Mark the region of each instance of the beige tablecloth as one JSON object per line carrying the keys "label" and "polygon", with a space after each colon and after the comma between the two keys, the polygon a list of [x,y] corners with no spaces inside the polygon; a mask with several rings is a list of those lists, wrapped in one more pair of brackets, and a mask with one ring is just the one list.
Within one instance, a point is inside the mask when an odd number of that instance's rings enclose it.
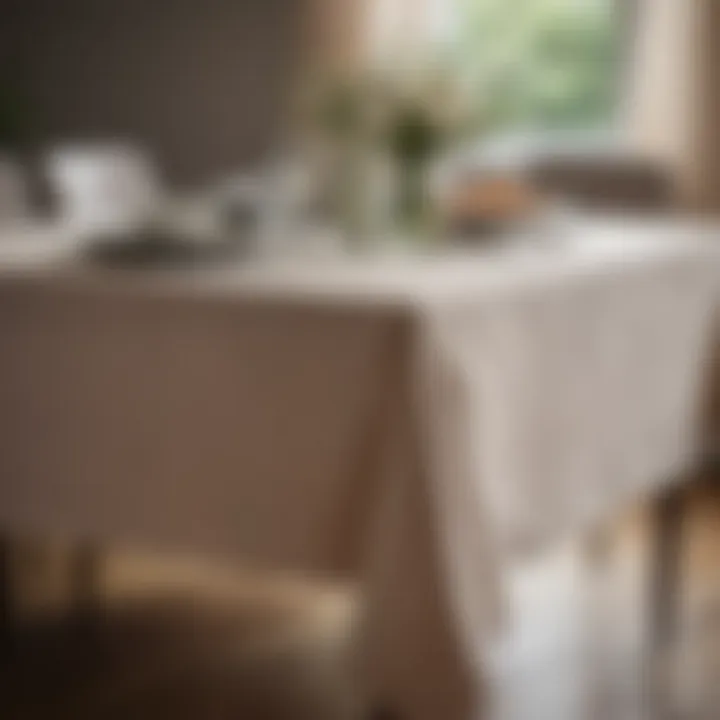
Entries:
{"label": "beige tablecloth", "polygon": [[62,248],[30,252],[7,242],[0,255],[0,523],[14,530],[59,533],[234,555],[262,565],[356,578],[366,593],[363,665],[372,692],[412,718],[468,717],[482,704],[484,652],[501,624],[504,569],[521,548],[575,532],[668,482],[695,457],[703,440],[701,416],[720,285],[720,246],[708,230],[620,224],[578,227],[570,242],[546,248],[429,257],[280,262],[196,273],[90,270]]}

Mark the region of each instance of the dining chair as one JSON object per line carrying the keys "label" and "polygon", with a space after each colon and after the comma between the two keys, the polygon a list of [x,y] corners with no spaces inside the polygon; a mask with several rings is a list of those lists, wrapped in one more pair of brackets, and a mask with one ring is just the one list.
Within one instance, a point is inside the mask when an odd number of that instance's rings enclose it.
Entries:
{"label": "dining chair", "polygon": [[673,210],[676,204],[674,180],[668,169],[659,163],[644,158],[627,155],[596,152],[598,153],[542,155],[534,159],[529,165],[528,172],[533,181],[546,192],[564,198],[574,204],[597,211],[650,213],[663,215]]}
{"label": "dining chair", "polygon": [[[0,675],[0,716],[7,720],[42,718],[72,717],[76,720],[131,717],[140,720],[171,717],[177,720],[264,718],[270,720],[359,720],[366,717],[362,694],[352,672],[354,627],[359,619],[357,601],[352,588],[301,581],[236,566],[191,559],[114,551],[110,552],[102,590],[103,613],[95,636],[77,636],[71,617],[53,613],[27,627],[17,640],[21,650]],[[43,694],[51,699],[43,705]]]}

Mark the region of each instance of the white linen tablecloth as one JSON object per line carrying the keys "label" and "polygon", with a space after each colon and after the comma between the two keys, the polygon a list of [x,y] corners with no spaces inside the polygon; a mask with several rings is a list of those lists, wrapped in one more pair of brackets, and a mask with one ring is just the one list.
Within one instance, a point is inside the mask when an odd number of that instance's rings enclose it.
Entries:
{"label": "white linen tablecloth", "polygon": [[702,417],[720,288],[720,245],[709,231],[690,228],[610,224],[579,227],[567,244],[535,250],[449,254],[445,257],[360,259],[264,264],[193,273],[108,271],[86,267],[63,247],[40,252],[0,246],[0,524],[19,532],[37,531],[241,556],[257,564],[355,578],[365,591],[363,665],[370,691],[410,718],[468,717],[482,704],[484,651],[500,625],[504,567],[526,543],[550,542],[587,526],[661,486],[692,462],[704,441]]}

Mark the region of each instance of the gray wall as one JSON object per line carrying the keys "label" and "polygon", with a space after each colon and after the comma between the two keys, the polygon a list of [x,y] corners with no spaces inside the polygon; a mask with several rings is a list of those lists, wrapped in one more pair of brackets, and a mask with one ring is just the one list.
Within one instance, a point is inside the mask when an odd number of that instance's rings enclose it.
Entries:
{"label": "gray wall", "polygon": [[18,82],[28,97],[29,115],[41,143],[73,138],[117,136],[139,140],[151,150],[172,180],[199,180],[259,159],[278,137],[298,45],[299,0],[0,0],[0,70]]}

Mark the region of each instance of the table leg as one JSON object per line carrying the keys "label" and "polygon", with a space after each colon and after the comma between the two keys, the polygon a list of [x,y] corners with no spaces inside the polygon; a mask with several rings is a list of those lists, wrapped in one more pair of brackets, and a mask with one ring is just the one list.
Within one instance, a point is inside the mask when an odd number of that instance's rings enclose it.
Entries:
{"label": "table leg", "polygon": [[580,716],[592,720],[599,720],[613,716],[612,709],[608,704],[611,693],[608,681],[608,649],[607,640],[612,637],[613,619],[608,606],[608,588],[612,581],[612,569],[615,547],[615,539],[612,527],[595,527],[584,539],[582,546],[582,595],[579,599],[582,604],[584,624],[580,640],[583,644],[582,655],[584,666],[579,680],[583,685],[584,706],[579,711]]}
{"label": "table leg", "polygon": [[654,509],[652,545],[650,567],[650,592],[648,613],[649,627],[648,655],[646,661],[648,676],[648,699],[652,717],[659,717],[671,711],[672,700],[671,693],[674,679],[673,646],[677,639],[681,611],[683,548],[683,524],[685,512],[685,499],[682,489],[672,489],[659,498]]}
{"label": "table leg", "polygon": [[671,491],[658,500],[656,511],[656,523],[652,564],[651,632],[652,643],[660,650],[667,648],[676,638],[680,608],[682,572],[684,503],[682,491]]}

